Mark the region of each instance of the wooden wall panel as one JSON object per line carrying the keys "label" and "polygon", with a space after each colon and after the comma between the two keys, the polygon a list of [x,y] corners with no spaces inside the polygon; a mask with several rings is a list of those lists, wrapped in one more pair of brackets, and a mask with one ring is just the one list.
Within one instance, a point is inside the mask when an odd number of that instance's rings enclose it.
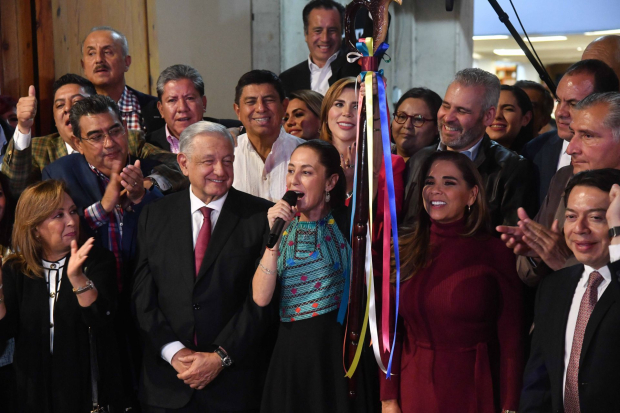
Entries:
{"label": "wooden wall panel", "polygon": [[54,124],[52,109],[53,105],[53,97],[52,86],[55,79],[54,54],[54,44],[52,22],[52,17],[51,0],[35,0],[36,44],[36,72],[39,76],[35,81],[37,88],[37,95],[40,109],[38,116],[40,127],[39,134],[46,134],[50,133]]}
{"label": "wooden wall panel", "polygon": [[30,1],[18,0],[0,0],[0,37],[2,41],[2,82],[0,86],[0,92],[18,98],[27,93],[29,85],[34,83],[32,32]]}
{"label": "wooden wall panel", "polygon": [[69,72],[83,74],[80,63],[81,55],[81,42],[93,26],[110,26],[123,33],[127,38],[132,61],[131,66],[125,77],[128,85],[140,91],[149,93],[150,91],[146,0],[108,0],[104,1],[94,0],[51,0],[52,5],[55,63],[55,73],[59,76]]}

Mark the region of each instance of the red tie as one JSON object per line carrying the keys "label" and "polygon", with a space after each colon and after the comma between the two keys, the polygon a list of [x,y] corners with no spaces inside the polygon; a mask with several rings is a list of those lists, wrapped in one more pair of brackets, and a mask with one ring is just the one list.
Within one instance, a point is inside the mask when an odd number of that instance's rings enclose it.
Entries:
{"label": "red tie", "polygon": [[210,238],[211,234],[211,223],[210,216],[212,209],[205,206],[200,208],[200,211],[203,215],[204,219],[203,224],[199,232],[195,248],[195,274],[197,278]]}
{"label": "red tie", "polygon": [[580,413],[580,409],[578,383],[579,363],[584,336],[587,324],[591,314],[598,300],[598,287],[604,279],[598,271],[594,271],[589,275],[588,285],[581,302],[576,323],[569,362],[567,368],[564,399],[565,413]]}

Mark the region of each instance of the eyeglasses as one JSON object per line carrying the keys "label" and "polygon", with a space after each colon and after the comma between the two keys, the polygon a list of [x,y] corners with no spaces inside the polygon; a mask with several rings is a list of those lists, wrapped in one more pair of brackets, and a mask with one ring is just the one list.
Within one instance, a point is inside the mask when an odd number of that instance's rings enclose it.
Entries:
{"label": "eyeglasses", "polygon": [[406,124],[407,119],[411,118],[413,126],[419,128],[423,126],[425,122],[435,121],[437,119],[428,119],[419,114],[411,116],[403,112],[395,112],[393,115],[395,121],[399,124]]}
{"label": "eyeglasses", "polygon": [[125,129],[121,126],[114,126],[108,130],[107,133],[103,132],[94,134],[87,138],[82,138],[81,141],[86,141],[93,145],[97,145],[103,143],[106,136],[111,140],[115,140],[125,134]]}

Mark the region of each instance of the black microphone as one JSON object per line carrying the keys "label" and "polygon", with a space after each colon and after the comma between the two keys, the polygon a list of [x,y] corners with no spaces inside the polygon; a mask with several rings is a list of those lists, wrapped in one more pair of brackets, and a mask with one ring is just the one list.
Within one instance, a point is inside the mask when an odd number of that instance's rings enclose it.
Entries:
{"label": "black microphone", "polygon": [[[285,221],[281,218],[276,218],[273,226],[270,231],[269,237],[267,243],[267,248],[273,248],[277,242],[284,228]],[[296,206],[298,196],[296,192],[289,190],[284,195],[282,199],[286,202],[292,207]]]}

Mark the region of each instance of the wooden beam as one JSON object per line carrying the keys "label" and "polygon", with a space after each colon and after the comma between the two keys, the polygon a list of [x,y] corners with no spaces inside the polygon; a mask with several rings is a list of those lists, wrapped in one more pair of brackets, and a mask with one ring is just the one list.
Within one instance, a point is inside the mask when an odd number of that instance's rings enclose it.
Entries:
{"label": "wooden beam", "polygon": [[36,65],[38,69],[37,90],[40,110],[38,114],[40,129],[40,134],[50,134],[54,127],[54,122],[52,109],[54,97],[52,87],[55,77],[54,54],[53,22],[52,17],[52,7],[51,0],[34,0],[35,4],[36,38]]}

